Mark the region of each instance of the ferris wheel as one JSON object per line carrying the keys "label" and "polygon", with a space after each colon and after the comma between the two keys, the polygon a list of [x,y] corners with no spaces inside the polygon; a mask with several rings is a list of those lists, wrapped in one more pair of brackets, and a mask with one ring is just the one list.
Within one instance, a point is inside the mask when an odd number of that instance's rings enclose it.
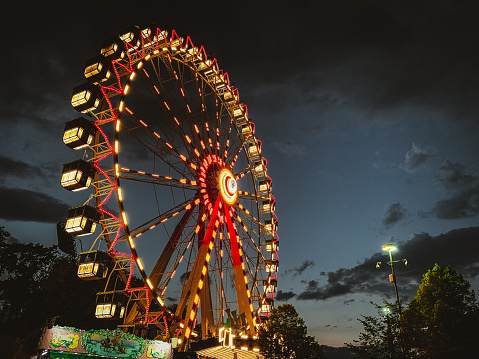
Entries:
{"label": "ferris wheel", "polygon": [[275,214],[275,202],[260,139],[255,136],[255,125],[249,119],[246,105],[240,103],[238,91],[230,83],[228,74],[219,68],[217,61],[208,57],[203,47],[194,45],[189,37],[181,37],[173,30],[169,31],[150,26],[131,27],[102,45],[100,55],[88,61],[84,72],[87,82],[73,90],[72,104],[83,116],[66,123],[63,140],[71,148],[80,150],[84,157],[64,165],[61,182],[66,189],[74,191],[91,188],[89,197],[84,204],[69,210],[64,230],[75,236],[92,235],[90,250],[80,254],[78,272],[81,278],[106,280],[105,290],[97,295],[96,317],[118,319],[120,327],[142,336],[154,325],[160,339],[178,338],[181,351],[190,339],[217,336],[223,326],[253,337],[270,312],[277,286],[278,254],[277,218]]}

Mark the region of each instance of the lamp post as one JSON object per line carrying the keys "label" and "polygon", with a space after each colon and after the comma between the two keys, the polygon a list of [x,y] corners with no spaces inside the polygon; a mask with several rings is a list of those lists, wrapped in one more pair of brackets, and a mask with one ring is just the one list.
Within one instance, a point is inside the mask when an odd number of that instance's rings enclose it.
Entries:
{"label": "lamp post", "polygon": [[[399,298],[398,289],[396,281],[396,278],[394,270],[394,263],[402,261],[403,262],[407,265],[407,260],[405,259],[393,261],[392,254],[392,252],[397,250],[397,247],[393,244],[387,244],[382,246],[382,250],[383,250],[389,253],[389,257],[390,261],[386,264],[390,264],[391,268],[391,273],[389,276],[390,282],[393,282],[395,290],[396,298],[396,304],[398,305],[399,313],[401,312],[400,300]],[[381,262],[377,262],[376,268],[379,268]]]}

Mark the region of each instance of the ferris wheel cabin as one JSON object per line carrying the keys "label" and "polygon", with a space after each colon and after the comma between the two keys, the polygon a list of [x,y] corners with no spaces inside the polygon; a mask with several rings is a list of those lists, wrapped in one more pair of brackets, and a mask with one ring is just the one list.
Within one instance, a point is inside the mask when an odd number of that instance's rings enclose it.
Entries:
{"label": "ferris wheel cabin", "polygon": [[96,130],[94,124],[90,121],[82,117],[73,120],[66,123],[64,128],[63,141],[67,146],[71,148],[76,150],[84,148],[90,145],[94,138]]}
{"label": "ferris wheel cabin", "polygon": [[128,298],[123,293],[119,292],[114,292],[112,293],[101,293],[97,294],[95,315],[97,318],[110,319],[118,319],[123,318],[126,309],[126,305]]}
{"label": "ferris wheel cabin", "polygon": [[102,97],[101,91],[99,87],[89,82],[88,82],[74,88],[71,101],[72,106],[79,112],[84,113],[96,109],[98,106]]}
{"label": "ferris wheel cabin", "polygon": [[79,263],[77,272],[77,276],[85,280],[91,280],[102,279],[106,277],[109,267],[112,263],[112,259],[107,252],[95,250],[95,251],[84,252],[79,254]]}
{"label": "ferris wheel cabin", "polygon": [[111,74],[111,61],[109,61],[103,56],[99,55],[87,61],[85,66],[84,75],[86,79],[96,85],[100,84],[102,82],[106,81],[110,78]]}
{"label": "ferris wheel cabin", "polygon": [[67,221],[65,227],[66,232],[76,236],[80,236],[87,235],[91,234],[95,232],[96,226],[99,222],[101,215],[97,208],[87,205],[83,205],[78,207],[70,208],[67,216]]}
{"label": "ferris wheel cabin", "polygon": [[62,173],[61,184],[65,189],[72,191],[77,191],[85,189],[89,187],[92,181],[94,176],[95,170],[92,164],[81,159],[80,159],[64,164]]}

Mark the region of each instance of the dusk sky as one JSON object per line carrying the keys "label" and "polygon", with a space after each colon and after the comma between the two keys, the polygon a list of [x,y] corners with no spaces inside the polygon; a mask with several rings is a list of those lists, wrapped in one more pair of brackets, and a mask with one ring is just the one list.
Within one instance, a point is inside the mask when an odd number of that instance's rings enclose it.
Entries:
{"label": "dusk sky", "polygon": [[386,263],[376,270],[376,261],[388,262],[387,253],[381,251],[382,244],[395,243],[399,248],[394,259],[408,259],[408,266],[396,264],[400,298],[406,303],[416,294],[422,275],[435,264],[451,265],[479,291],[479,50],[479,3],[467,0],[384,1],[340,0],[336,1],[258,2],[168,2],[159,0],[138,2],[86,2],[47,7],[46,2],[6,6],[1,27],[3,36],[1,93],[0,224],[21,242],[56,243],[56,223],[65,219],[68,208],[79,205],[77,195],[60,187],[62,164],[77,158],[62,142],[63,124],[79,116],[70,103],[72,88],[82,82],[85,61],[98,54],[102,42],[129,26],[152,22],[190,36],[218,61],[238,90],[256,127],[256,136],[263,142],[263,155],[268,159],[268,174],[272,179],[279,225],[280,251],[279,291],[275,304],[292,303],[305,320],[309,331],[322,344],[340,346],[357,338],[361,328],[358,317],[376,312],[370,302],[395,301],[394,289],[388,278],[390,271]]}

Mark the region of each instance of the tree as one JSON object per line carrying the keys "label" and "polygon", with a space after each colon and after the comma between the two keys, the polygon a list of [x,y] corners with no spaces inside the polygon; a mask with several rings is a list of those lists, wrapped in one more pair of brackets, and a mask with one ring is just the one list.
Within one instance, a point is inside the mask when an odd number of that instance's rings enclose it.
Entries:
{"label": "tree", "polygon": [[[466,354],[474,352],[476,337],[479,330],[479,311],[474,292],[470,288],[470,284],[449,266],[444,269],[436,264],[433,269],[424,274],[421,284],[416,295],[402,313],[391,311],[387,316],[381,313],[382,306],[377,306],[379,317],[368,316],[358,320],[363,324],[364,332],[360,333],[359,340],[346,344],[357,357],[362,359],[383,358],[412,358],[439,359],[467,357]],[[388,304],[391,310],[396,309],[396,305]]]}
{"label": "tree", "polygon": [[42,327],[49,321],[55,318],[57,324],[76,327],[84,329],[113,328],[116,323],[102,321],[94,317],[95,303],[95,294],[103,290],[105,283],[101,281],[82,281],[77,275],[77,269],[76,258],[70,255],[64,255],[60,253],[55,245],[47,247],[40,244],[26,243],[21,243],[11,237],[4,227],[0,227],[0,318],[2,324],[0,336],[27,338],[26,346],[30,350],[35,349]]}
{"label": "tree", "polygon": [[402,358],[404,350],[400,346],[398,341],[399,325],[399,316],[398,307],[394,304],[384,301],[383,306],[372,303],[377,309],[378,316],[364,316],[359,320],[363,326],[364,332],[360,333],[358,340],[354,340],[353,343],[346,343],[347,346],[357,358],[366,359]]}
{"label": "tree", "polygon": [[11,238],[9,233],[0,226],[0,306],[4,321],[24,316],[30,307],[36,307],[36,295],[41,289],[40,283],[45,281],[48,276],[52,265],[59,255],[55,247],[45,247],[40,244],[29,243],[25,244]]}
{"label": "tree", "polygon": [[277,308],[273,308],[265,325],[260,328],[259,339],[260,353],[268,359],[291,359],[295,358],[312,359],[319,359],[324,358],[321,346],[315,341],[314,337],[307,335],[307,328],[303,320],[298,314],[293,305],[289,304],[283,304]]}
{"label": "tree", "polygon": [[463,357],[476,350],[476,338],[479,331],[479,309],[475,296],[474,291],[470,289],[470,283],[463,278],[461,274],[454,271],[450,266],[443,268],[436,264],[433,269],[423,275],[422,282],[416,295],[403,313],[401,320],[401,329],[400,338],[401,342],[410,345],[412,349],[425,358],[429,359],[454,358]]}

